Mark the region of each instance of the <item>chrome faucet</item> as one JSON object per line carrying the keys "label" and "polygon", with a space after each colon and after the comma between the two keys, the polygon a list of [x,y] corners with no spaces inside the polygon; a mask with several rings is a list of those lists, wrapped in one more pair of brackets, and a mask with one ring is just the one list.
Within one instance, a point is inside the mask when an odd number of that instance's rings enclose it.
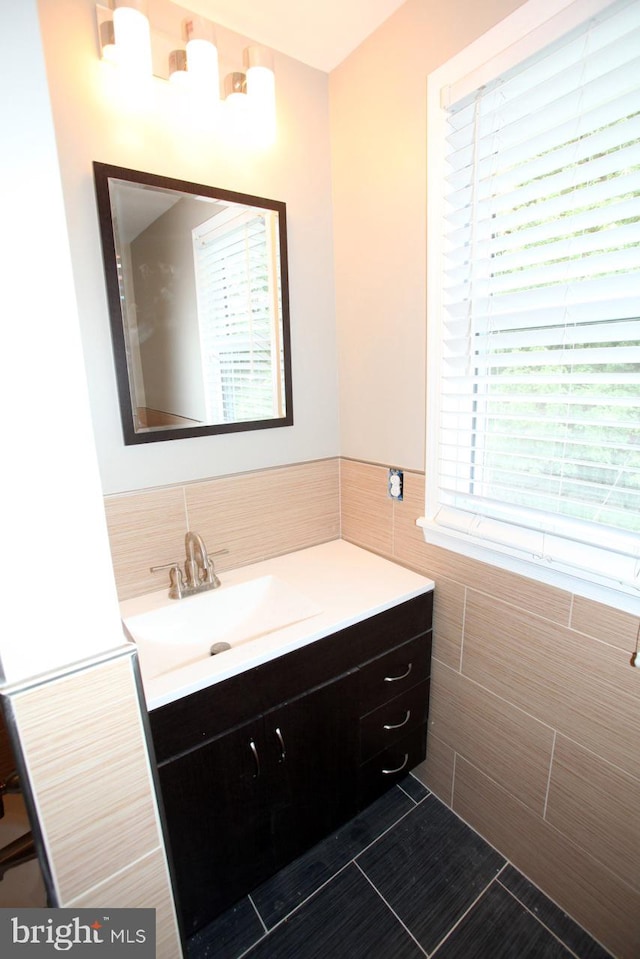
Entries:
{"label": "chrome faucet", "polygon": [[[207,551],[204,541],[200,535],[192,531],[187,531],[185,538],[185,554],[184,573],[178,562],[152,567],[151,572],[168,568],[170,581],[169,598],[178,599],[219,587],[221,583],[215,572],[214,564]],[[216,555],[229,552],[224,549],[216,552]]]}

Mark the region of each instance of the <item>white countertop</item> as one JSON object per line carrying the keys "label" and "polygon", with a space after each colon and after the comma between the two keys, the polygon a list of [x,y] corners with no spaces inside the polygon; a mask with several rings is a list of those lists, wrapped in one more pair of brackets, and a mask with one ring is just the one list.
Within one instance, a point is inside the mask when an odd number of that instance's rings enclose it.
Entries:
{"label": "white countertop", "polygon": [[[241,644],[217,656],[208,656],[151,678],[145,678],[144,660],[141,656],[141,670],[148,710],[153,709],[294,650],[433,589],[434,581],[342,540],[337,540],[220,574],[221,590],[263,576],[274,576],[288,584],[318,608],[317,614]],[[125,601],[119,605],[123,619],[178,603],[195,603],[208,594],[177,600],[168,599],[168,589]]]}

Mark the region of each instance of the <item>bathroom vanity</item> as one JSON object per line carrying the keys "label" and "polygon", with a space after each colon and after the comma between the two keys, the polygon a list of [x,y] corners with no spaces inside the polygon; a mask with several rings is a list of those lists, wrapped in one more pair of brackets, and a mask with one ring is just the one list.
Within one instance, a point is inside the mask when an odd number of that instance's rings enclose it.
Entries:
{"label": "bathroom vanity", "polygon": [[[348,544],[337,541],[220,576],[226,584],[268,572],[306,594],[315,614],[207,660],[200,660],[145,681],[150,723],[184,933],[188,936],[372,801],[425,757],[431,646],[433,582]],[[262,657],[246,668],[243,661]]]}

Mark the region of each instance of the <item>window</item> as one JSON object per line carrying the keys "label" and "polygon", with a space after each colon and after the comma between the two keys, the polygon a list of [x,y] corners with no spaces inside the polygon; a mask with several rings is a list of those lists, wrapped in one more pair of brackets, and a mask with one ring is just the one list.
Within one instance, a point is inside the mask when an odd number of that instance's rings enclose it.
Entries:
{"label": "window", "polygon": [[550,3],[534,0],[429,78],[429,337],[426,516],[419,521],[427,540],[514,568],[563,585],[567,575],[638,599],[640,572],[640,0],[557,2],[555,16],[549,20]]}

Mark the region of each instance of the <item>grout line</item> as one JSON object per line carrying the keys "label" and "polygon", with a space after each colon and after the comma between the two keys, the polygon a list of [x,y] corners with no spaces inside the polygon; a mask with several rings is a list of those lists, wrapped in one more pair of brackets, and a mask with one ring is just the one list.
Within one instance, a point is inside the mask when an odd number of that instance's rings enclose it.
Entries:
{"label": "grout line", "polygon": [[468,588],[466,585],[462,587],[464,592],[463,599],[463,604],[461,628],[460,648],[459,665],[458,671],[463,675],[463,661],[465,637],[467,600]]}
{"label": "grout line", "polygon": [[580,959],[580,957],[569,947],[567,943],[563,940],[543,921],[526,904],[521,901],[519,897],[500,881],[500,884],[505,891],[517,902],[519,906],[532,916],[536,921],[552,935],[554,939],[558,942],[576,959]]}
{"label": "grout line", "polygon": [[[419,799],[415,799],[402,786],[401,782],[397,782],[396,785],[414,804],[416,806],[423,802],[431,793],[431,792],[417,777],[413,776],[416,782],[418,782],[426,791],[424,796]],[[413,775],[410,772],[409,775]]]}
{"label": "grout line", "polygon": [[[273,933],[278,928],[285,923],[322,890],[328,885],[339,875],[352,864],[355,865],[354,860],[350,860],[341,867],[304,899],[274,924],[271,928],[266,930],[266,935],[261,937],[244,951],[238,955],[235,959],[243,959],[255,946]],[[265,925],[260,916],[263,927]]]}
{"label": "grout line", "polygon": [[420,950],[425,956],[429,955],[407,926],[377,888],[369,877],[355,860],[354,864],[361,874],[366,880],[384,904],[415,943]]}
{"label": "grout line", "polygon": [[469,906],[453,925],[451,927],[446,934],[429,955],[432,957],[436,955],[441,946],[448,940],[451,935],[466,918],[493,884],[497,881],[497,876],[491,879]]}
{"label": "grout line", "polygon": [[[355,863],[357,859],[367,851],[384,836],[385,836],[417,808],[418,803],[414,803],[414,807],[408,810],[403,815],[392,824],[385,829],[374,839],[370,843],[357,853],[351,861]],[[431,792],[421,800],[420,804],[433,795]]]}
{"label": "grout line", "polygon": [[546,789],[543,809],[542,818],[546,823],[546,815],[549,796],[551,780],[555,751],[557,732],[558,731],[554,730],[553,739],[549,764],[549,769]]}
{"label": "grout line", "polygon": [[575,599],[575,595],[571,592],[570,600],[568,618],[567,626],[569,629],[573,629],[572,623],[573,619],[574,603]]}
{"label": "grout line", "polygon": [[454,749],[453,753],[452,774],[451,779],[450,802],[449,808],[454,811],[455,784],[456,774],[456,769],[458,753]]}
{"label": "grout line", "polygon": [[269,931],[266,926],[263,920],[258,908],[253,900],[251,895],[249,893],[248,898],[252,906],[255,911],[262,926],[264,930],[265,934]]}
{"label": "grout line", "polygon": [[[268,930],[259,913],[258,913],[261,923],[265,927],[267,937],[298,911],[346,869],[351,865],[357,866],[360,869],[356,861],[356,857],[353,857],[334,872],[322,883],[280,919]],[[414,807],[410,809],[382,832],[366,846],[356,854],[360,856],[366,851],[372,847],[375,843],[403,820],[408,815],[418,806],[414,803]],[[263,936],[234,959],[242,959],[259,942],[265,937]],[[253,907],[257,912],[259,911],[251,899]],[[429,792],[429,796],[433,795]]]}

